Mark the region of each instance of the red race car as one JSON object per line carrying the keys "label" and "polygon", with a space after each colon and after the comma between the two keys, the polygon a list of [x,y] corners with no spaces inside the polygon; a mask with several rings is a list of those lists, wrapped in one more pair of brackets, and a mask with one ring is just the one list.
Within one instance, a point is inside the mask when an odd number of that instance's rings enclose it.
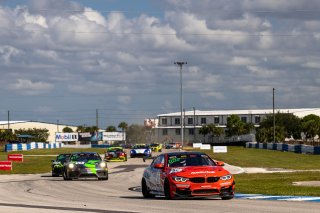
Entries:
{"label": "red race car", "polygon": [[202,197],[215,196],[220,197],[224,200],[228,200],[234,198],[235,183],[233,175],[222,167],[225,163],[221,162],[216,162],[210,158],[207,154],[200,152],[173,152],[159,155],[144,171],[141,183],[142,189],[142,193],[145,198],[152,198],[157,195],[164,196],[168,199],[173,199],[179,197]]}

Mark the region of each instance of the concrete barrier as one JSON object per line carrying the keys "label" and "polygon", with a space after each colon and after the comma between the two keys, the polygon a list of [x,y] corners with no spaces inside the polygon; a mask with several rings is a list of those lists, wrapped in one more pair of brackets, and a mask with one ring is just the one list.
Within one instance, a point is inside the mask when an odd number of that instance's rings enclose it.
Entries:
{"label": "concrete barrier", "polygon": [[261,143],[251,142],[247,142],[245,146],[247,148],[255,148],[262,149],[275,150],[287,152],[291,152],[307,154],[320,154],[320,146],[316,146],[304,145],[292,145],[280,143]]}
{"label": "concrete barrier", "polygon": [[6,144],[5,147],[5,152],[16,151],[30,150],[35,149],[44,149],[59,148],[63,147],[63,144],[61,143],[55,143],[57,142],[52,143],[48,143],[38,142],[40,143],[34,142],[33,142],[26,144],[22,143],[12,144]]}

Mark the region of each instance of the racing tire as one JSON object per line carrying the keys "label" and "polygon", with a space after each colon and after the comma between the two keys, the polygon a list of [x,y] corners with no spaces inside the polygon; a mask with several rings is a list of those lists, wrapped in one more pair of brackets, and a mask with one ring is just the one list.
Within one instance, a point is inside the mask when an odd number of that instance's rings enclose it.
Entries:
{"label": "racing tire", "polygon": [[167,200],[171,200],[174,199],[174,196],[171,191],[171,187],[169,182],[168,179],[166,179],[164,185],[164,191],[165,197]]}
{"label": "racing tire", "polygon": [[52,177],[59,177],[59,174],[52,172]]}
{"label": "racing tire", "polygon": [[142,179],[141,183],[142,189],[142,193],[144,198],[153,198],[156,196],[152,194],[151,194],[147,186],[145,179]]}
{"label": "racing tire", "polygon": [[220,198],[223,200],[230,200],[234,198],[234,196],[232,195],[228,196],[224,196]]}
{"label": "racing tire", "polygon": [[66,181],[72,180],[72,177],[71,179],[67,173],[67,171],[64,171],[63,176],[64,180],[68,180]]}
{"label": "racing tire", "polygon": [[108,180],[108,174],[106,174],[106,177],[100,178],[97,179],[100,180],[102,181],[103,180]]}

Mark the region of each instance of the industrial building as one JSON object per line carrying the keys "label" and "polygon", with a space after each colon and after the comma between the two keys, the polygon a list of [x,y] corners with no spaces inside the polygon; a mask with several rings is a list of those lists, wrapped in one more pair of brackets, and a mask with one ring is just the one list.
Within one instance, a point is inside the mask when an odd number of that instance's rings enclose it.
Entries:
{"label": "industrial building", "polygon": [[62,132],[63,128],[68,127],[69,127],[75,132],[77,129],[77,127],[68,125],[54,123],[50,123],[34,121],[0,121],[0,130],[3,130],[10,129],[14,132],[19,129],[34,129],[32,128],[41,129],[47,129],[49,132],[48,142],[55,142],[55,133],[58,132]]}
{"label": "industrial building", "polygon": [[[202,111],[198,110],[188,111],[183,112],[182,116],[183,118],[183,125],[184,143],[200,142],[204,140],[208,141],[210,136],[208,134],[205,139],[203,135],[199,134],[199,130],[203,125],[212,124],[216,125],[218,127],[225,128],[227,123],[227,118],[231,115],[238,115],[243,122],[248,123],[252,123],[255,127],[259,127],[260,122],[268,115],[270,115],[273,113],[273,109],[265,109],[263,110],[231,110],[209,111]],[[174,142],[181,141],[181,112],[173,112],[175,113],[161,114],[157,115],[157,118],[153,119],[149,119],[145,120],[145,126],[152,127],[153,130],[149,140],[153,140],[165,143],[166,142]],[[274,113],[291,113],[295,115],[300,118],[302,118],[308,115],[313,114],[320,116],[320,108],[302,108],[300,109],[276,109]]]}

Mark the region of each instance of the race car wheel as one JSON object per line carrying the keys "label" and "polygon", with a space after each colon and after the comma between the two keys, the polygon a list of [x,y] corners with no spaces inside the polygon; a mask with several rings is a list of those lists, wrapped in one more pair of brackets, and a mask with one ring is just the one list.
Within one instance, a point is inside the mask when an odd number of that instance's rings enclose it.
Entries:
{"label": "race car wheel", "polygon": [[59,175],[60,174],[53,173],[52,171],[52,177],[58,177]]}
{"label": "race car wheel", "polygon": [[224,196],[220,198],[223,200],[229,200],[234,198],[234,196],[232,195],[228,196]]}
{"label": "race car wheel", "polygon": [[67,173],[67,171],[64,171],[63,176],[64,180],[72,180],[72,177],[71,179]]}
{"label": "race car wheel", "polygon": [[98,180],[108,180],[108,172],[105,177],[101,178],[98,178]]}
{"label": "race car wheel", "polygon": [[174,196],[171,191],[171,187],[169,182],[166,178],[164,185],[164,188],[165,198],[169,200],[175,199],[174,198]]}
{"label": "race car wheel", "polygon": [[144,198],[154,198],[155,196],[156,195],[150,194],[150,193],[146,183],[145,179],[142,179],[141,185],[142,187],[142,193]]}

